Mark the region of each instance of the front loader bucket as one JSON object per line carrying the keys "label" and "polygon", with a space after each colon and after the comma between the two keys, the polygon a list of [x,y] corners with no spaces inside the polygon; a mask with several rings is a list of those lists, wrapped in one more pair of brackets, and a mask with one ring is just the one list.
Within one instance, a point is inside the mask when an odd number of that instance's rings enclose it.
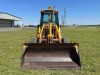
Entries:
{"label": "front loader bucket", "polygon": [[80,64],[80,58],[78,52],[78,43],[24,43],[23,49],[24,51],[22,55],[21,62],[21,68],[26,69],[80,69],[81,65]]}

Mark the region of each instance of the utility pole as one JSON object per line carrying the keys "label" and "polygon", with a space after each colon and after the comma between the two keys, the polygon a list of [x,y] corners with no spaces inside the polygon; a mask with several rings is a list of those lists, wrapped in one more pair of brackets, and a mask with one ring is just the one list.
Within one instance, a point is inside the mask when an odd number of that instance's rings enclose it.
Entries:
{"label": "utility pole", "polygon": [[64,8],[64,15],[63,22],[64,20],[64,25],[68,25],[66,23],[66,8]]}
{"label": "utility pole", "polygon": [[61,17],[61,25],[64,26],[64,21],[63,20],[64,16],[62,14]]}

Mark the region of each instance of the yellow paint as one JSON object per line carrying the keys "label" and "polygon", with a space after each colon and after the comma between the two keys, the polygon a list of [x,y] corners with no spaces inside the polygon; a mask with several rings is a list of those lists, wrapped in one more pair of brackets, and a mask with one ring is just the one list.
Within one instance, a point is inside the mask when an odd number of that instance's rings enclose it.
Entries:
{"label": "yellow paint", "polygon": [[53,37],[52,30],[52,24],[51,22],[49,26],[50,30],[49,28],[49,33],[48,37],[51,38]]}
{"label": "yellow paint", "polygon": [[49,5],[48,10],[51,10],[51,7]]}
{"label": "yellow paint", "polygon": [[52,35],[52,23],[50,23],[49,35]]}
{"label": "yellow paint", "polygon": [[44,12],[46,10],[41,10],[41,12]]}
{"label": "yellow paint", "polygon": [[58,35],[58,38],[61,39],[62,38],[61,34],[61,30],[59,26],[59,30],[56,24],[56,31]]}
{"label": "yellow paint", "polygon": [[23,49],[25,49],[29,46],[24,45],[23,44]]}
{"label": "yellow paint", "polygon": [[[49,27],[49,31],[48,38],[53,38],[54,37],[52,33],[52,25],[54,24],[50,23]],[[60,26],[59,29],[57,25],[56,26],[56,31],[59,39],[62,39]],[[38,32],[39,32],[38,36],[41,40],[42,36],[42,34],[44,29],[44,25],[43,25],[41,30],[40,25],[39,28]]]}
{"label": "yellow paint", "polygon": [[39,25],[39,31],[38,29],[39,34],[38,35],[41,40],[42,36],[42,33],[44,29],[44,25],[43,25],[41,30]]}
{"label": "yellow paint", "polygon": [[76,44],[74,47],[77,53],[78,53],[78,46]]}

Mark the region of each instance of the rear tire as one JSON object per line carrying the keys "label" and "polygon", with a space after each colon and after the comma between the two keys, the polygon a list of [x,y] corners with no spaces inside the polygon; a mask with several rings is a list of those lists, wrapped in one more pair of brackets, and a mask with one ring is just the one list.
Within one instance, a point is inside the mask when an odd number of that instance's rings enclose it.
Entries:
{"label": "rear tire", "polygon": [[33,38],[31,42],[32,43],[36,43],[36,38]]}
{"label": "rear tire", "polygon": [[69,43],[68,38],[63,38],[62,41],[64,43],[68,43],[68,41]]}

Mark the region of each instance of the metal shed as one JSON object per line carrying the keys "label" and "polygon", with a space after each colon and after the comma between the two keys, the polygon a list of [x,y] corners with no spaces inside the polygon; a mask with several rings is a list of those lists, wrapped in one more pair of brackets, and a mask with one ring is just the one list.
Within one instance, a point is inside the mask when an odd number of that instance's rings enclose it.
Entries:
{"label": "metal shed", "polygon": [[14,27],[14,21],[21,21],[23,19],[16,16],[12,15],[8,13],[2,12],[0,12],[0,27]]}

